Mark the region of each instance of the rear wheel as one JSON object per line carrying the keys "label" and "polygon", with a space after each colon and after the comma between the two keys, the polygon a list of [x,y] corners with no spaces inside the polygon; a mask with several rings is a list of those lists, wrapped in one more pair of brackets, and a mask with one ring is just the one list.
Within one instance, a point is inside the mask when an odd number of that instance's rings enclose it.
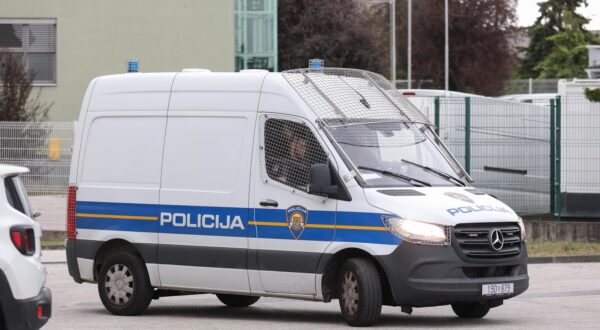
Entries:
{"label": "rear wheel", "polygon": [[145,311],[153,297],[153,288],[151,287],[146,268],[142,260],[138,256],[125,252],[121,252],[109,256],[102,265],[98,277],[98,289],[101,300],[106,309],[110,312],[117,315],[136,315]]}
{"label": "rear wheel", "polygon": [[248,296],[240,295],[220,294],[216,294],[217,297],[221,302],[229,307],[247,307],[257,302],[261,298],[258,296]]}
{"label": "rear wheel", "polygon": [[459,303],[451,305],[454,312],[458,317],[463,318],[482,318],[488,314],[490,307],[482,304],[478,302],[472,303]]}
{"label": "rear wheel", "polygon": [[340,269],[339,276],[339,302],[342,313],[348,324],[352,326],[367,326],[372,325],[378,321],[381,313],[382,303],[382,290],[378,271],[376,267],[370,260],[362,258],[354,258],[346,260]]}

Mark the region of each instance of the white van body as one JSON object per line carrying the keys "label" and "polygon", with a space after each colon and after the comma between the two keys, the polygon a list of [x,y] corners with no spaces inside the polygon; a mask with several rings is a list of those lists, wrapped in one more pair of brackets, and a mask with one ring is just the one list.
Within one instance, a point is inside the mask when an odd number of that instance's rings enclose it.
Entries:
{"label": "white van body", "polygon": [[[138,298],[130,292],[118,291],[112,286],[123,287],[112,278],[135,279],[136,261],[121,255],[125,268],[105,266],[112,255],[125,251],[143,263],[153,297],[180,292],[218,293],[220,299],[235,296],[272,296],[325,301],[338,298],[338,271],[359,267],[378,270],[382,278],[370,283],[381,286],[380,304],[408,307],[441,305],[493,307],[527,289],[526,253],[521,219],[505,204],[470,187],[468,178],[439,140],[432,144],[430,124],[404,98],[380,87],[389,84],[383,77],[357,70],[325,68],[278,73],[255,70],[230,73],[187,71],[179,73],[137,73],[98,77],[91,82],[85,95],[76,132],[70,178],[67,254],[70,274],[78,282],[98,282],[104,305],[115,314],[131,314],[143,311],[147,305],[128,309]],[[414,139],[418,134],[428,149],[414,149],[425,156],[443,160],[462,177],[458,183],[421,171],[421,179],[403,179],[378,169],[358,169],[349,155],[359,152],[334,140],[354,139],[353,132],[365,132],[364,139]],[[369,308],[357,303],[358,312],[343,313],[352,325],[372,324],[379,316],[378,312],[356,316]],[[484,249],[461,248],[455,236],[474,231]],[[504,232],[505,248],[490,250],[490,234]],[[310,171],[284,162],[298,152],[311,166]],[[319,173],[329,173],[331,181],[317,189],[312,177]],[[400,113],[421,122],[415,127],[395,121]],[[398,222],[413,228],[409,237],[398,235]],[[505,284],[501,292],[489,293],[487,284]],[[372,111],[373,122],[363,123],[363,110]],[[351,125],[337,125],[339,114]],[[438,237],[429,241],[428,234],[432,229]],[[389,124],[403,127],[386,129],[378,126]],[[389,152],[390,163],[396,162],[396,155]],[[301,180],[310,174],[310,183]]]}
{"label": "white van body", "polygon": [[[32,218],[34,214],[20,176],[28,172],[27,168],[16,166],[0,164],[0,252],[0,305],[0,329],[37,329],[44,325],[50,317],[51,311],[51,295],[50,290],[44,287],[46,279],[46,270],[40,261],[41,249],[40,239],[42,232],[39,224]],[[41,314],[37,309],[41,307]]]}

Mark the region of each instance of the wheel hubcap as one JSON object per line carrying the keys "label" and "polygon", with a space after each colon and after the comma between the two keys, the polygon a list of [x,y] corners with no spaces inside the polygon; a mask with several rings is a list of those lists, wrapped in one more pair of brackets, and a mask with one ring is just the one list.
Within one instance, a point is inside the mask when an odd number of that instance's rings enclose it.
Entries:
{"label": "wheel hubcap", "polygon": [[107,271],[104,284],[105,284],[105,291],[107,296],[111,302],[117,305],[126,305],[130,300],[134,291],[134,280],[131,272],[125,265],[119,264],[114,265]]}
{"label": "wheel hubcap", "polygon": [[342,286],[342,305],[345,310],[346,314],[350,315],[354,315],[358,308],[359,297],[358,288],[358,283],[356,277],[353,272],[349,271],[344,274]]}

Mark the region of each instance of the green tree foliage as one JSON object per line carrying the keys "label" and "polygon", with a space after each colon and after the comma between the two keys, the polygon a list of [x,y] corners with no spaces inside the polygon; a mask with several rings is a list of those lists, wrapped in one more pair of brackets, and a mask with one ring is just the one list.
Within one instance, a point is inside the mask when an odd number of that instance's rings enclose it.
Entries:
{"label": "green tree foliage", "polygon": [[539,72],[539,78],[565,78],[586,77],[585,69],[588,63],[587,59],[588,51],[586,47],[587,43],[585,35],[581,28],[581,18],[576,16],[574,13],[567,10],[563,16],[563,30],[556,34],[547,38],[547,40],[552,46],[552,50],[534,69]]}
{"label": "green tree foliage", "polygon": [[307,66],[310,58],[320,58],[325,59],[325,65],[335,67],[347,67],[364,69],[388,75],[386,69],[389,64],[389,49],[383,42],[385,37],[381,35],[368,6],[364,6],[361,2],[344,0],[278,0],[278,20],[279,70],[283,70]]}
{"label": "green tree foliage", "polygon": [[[568,63],[582,63],[578,55],[582,52],[579,46],[594,43],[594,36],[583,27],[590,21],[575,10],[582,6],[587,7],[587,0],[547,0],[539,3],[540,16],[536,20],[529,32],[530,44],[525,50],[525,57],[518,71],[518,75],[523,78],[534,78],[543,77],[552,78],[557,77],[550,74],[551,60],[562,60],[569,57]],[[565,53],[565,47],[578,48],[567,55]],[[578,64],[574,68],[568,69],[578,73]],[[554,65],[562,65],[560,61]],[[557,47],[562,49],[556,50]]]}
{"label": "green tree foliage", "polygon": [[592,102],[599,102],[600,104],[600,88],[595,88],[593,89],[589,88],[585,88],[585,89],[584,93],[587,99]]}

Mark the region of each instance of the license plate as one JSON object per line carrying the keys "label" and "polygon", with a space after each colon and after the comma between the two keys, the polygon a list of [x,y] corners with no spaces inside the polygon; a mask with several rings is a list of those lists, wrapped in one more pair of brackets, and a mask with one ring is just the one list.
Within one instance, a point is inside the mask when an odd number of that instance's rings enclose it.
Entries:
{"label": "license plate", "polygon": [[483,284],[482,287],[482,295],[484,296],[488,296],[501,295],[510,294],[514,292],[514,284],[512,283],[500,283],[498,284]]}

